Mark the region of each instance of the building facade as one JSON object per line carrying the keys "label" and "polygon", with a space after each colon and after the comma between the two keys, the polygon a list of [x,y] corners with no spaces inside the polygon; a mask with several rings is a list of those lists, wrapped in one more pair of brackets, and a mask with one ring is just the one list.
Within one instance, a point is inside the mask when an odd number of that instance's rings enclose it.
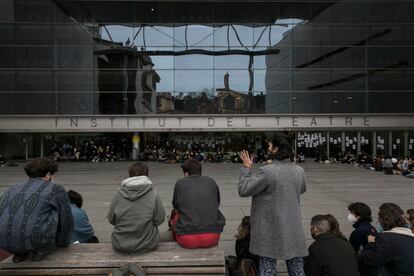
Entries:
{"label": "building facade", "polygon": [[414,155],[414,13],[414,1],[393,0],[289,1],[198,1],[148,0],[142,1],[33,0],[0,0],[0,154],[15,158],[44,155],[48,145],[59,137],[119,133],[144,137],[158,137],[154,133],[168,133],[173,136],[179,132],[197,136],[201,133],[237,133],[236,137],[247,134],[253,141],[266,132],[292,130],[297,132],[297,148],[312,155],[316,149],[323,149],[328,155],[340,151],[366,151],[371,154]]}

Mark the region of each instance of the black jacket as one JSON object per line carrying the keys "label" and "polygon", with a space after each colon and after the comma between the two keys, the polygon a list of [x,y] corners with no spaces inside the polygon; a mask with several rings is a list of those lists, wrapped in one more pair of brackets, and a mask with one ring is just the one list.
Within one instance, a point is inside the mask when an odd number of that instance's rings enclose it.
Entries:
{"label": "black jacket", "polygon": [[179,214],[179,218],[176,225],[176,233],[179,234],[215,233],[221,233],[225,224],[225,218],[219,209],[220,201],[220,194],[219,189],[216,183],[212,178],[205,176],[198,176],[194,175],[183,178],[177,181],[175,185],[172,204]]}
{"label": "black jacket", "polygon": [[238,239],[236,240],[235,249],[236,254],[238,262],[239,262],[243,259],[252,259],[257,267],[258,269],[259,261],[258,256],[254,254],[251,253],[249,249],[250,247],[250,238],[246,239]]}
{"label": "black jacket", "polygon": [[357,254],[360,250],[362,246],[364,249],[368,242],[368,236],[371,235],[378,237],[378,233],[376,230],[370,223],[366,222],[361,222],[358,221],[352,225],[355,229],[351,234],[349,240],[354,249]]}
{"label": "black jacket", "polygon": [[391,271],[393,276],[414,276],[414,235],[410,229],[404,228],[394,228],[392,231],[384,232],[376,239],[375,243],[368,244],[364,250],[358,255],[359,262],[366,266],[370,267],[379,268],[385,265],[386,271]]}
{"label": "black jacket", "polygon": [[351,245],[347,242],[330,233],[325,233],[316,237],[314,243],[309,248],[309,256],[305,257],[305,262],[304,267],[306,276],[359,276],[356,254]]}

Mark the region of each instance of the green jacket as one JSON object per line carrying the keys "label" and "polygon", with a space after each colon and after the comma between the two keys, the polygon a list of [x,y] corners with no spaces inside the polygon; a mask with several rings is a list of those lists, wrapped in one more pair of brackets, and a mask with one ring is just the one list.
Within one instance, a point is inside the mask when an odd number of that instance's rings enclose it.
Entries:
{"label": "green jacket", "polygon": [[159,232],[157,226],[164,222],[165,218],[165,210],[158,193],[153,187],[152,181],[146,176],[138,176],[136,177],[130,177],[122,181],[121,187],[113,199],[107,217],[109,221],[114,227],[111,238],[113,247],[116,251],[131,254],[137,254],[153,250],[157,247],[159,240]]}

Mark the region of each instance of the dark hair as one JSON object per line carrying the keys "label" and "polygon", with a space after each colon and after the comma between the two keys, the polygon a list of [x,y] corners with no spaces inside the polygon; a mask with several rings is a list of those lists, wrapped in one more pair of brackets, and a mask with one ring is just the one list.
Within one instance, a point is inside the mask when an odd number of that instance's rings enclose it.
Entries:
{"label": "dark hair", "polygon": [[407,210],[409,225],[410,223],[410,227],[414,233],[414,209],[409,209]]}
{"label": "dark hair", "polygon": [[294,154],[293,151],[293,142],[295,138],[295,134],[292,132],[284,132],[276,134],[272,139],[267,140],[267,141],[272,143],[273,147],[277,147],[278,149],[276,153],[269,155],[274,159],[279,160],[290,159],[292,160]]}
{"label": "dark hair", "polygon": [[195,159],[188,159],[183,163],[182,168],[182,169],[184,173],[188,173],[190,175],[201,175],[202,169],[202,167],[199,161]]}
{"label": "dark hair", "polygon": [[78,193],[72,190],[70,190],[67,192],[70,202],[70,203],[74,204],[79,208],[81,208],[83,204],[83,200],[82,196]]}
{"label": "dark hair", "polygon": [[311,227],[315,227],[322,233],[330,232],[331,230],[330,222],[328,217],[325,215],[316,215],[312,217],[311,222]]}
{"label": "dark hair", "polygon": [[380,209],[380,210],[378,214],[379,218],[379,221],[385,231],[388,231],[396,227],[406,227],[406,221],[396,209],[389,208]]}
{"label": "dark hair", "polygon": [[326,217],[328,220],[330,224],[330,228],[331,228],[330,232],[339,238],[346,240],[347,240],[346,236],[341,232],[339,223],[335,217],[331,214],[327,214]]}
{"label": "dark hair", "polygon": [[243,217],[242,221],[238,227],[238,233],[235,235],[236,239],[241,240],[250,238],[250,227],[251,229],[250,220],[250,216],[246,216],[244,217]]}
{"label": "dark hair", "polygon": [[407,210],[408,218],[408,219],[411,224],[414,223],[414,209],[409,209]]}
{"label": "dark hair", "polygon": [[24,168],[25,172],[29,178],[41,177],[45,177],[49,172],[52,175],[56,172],[58,171],[58,166],[57,162],[52,159],[46,158],[35,158],[27,163],[27,164]]}
{"label": "dark hair", "polygon": [[368,223],[372,222],[372,213],[370,207],[364,203],[358,202],[354,202],[356,203],[352,203],[348,206],[348,210],[353,213],[357,216],[359,216],[359,221],[362,222],[368,222]]}
{"label": "dark hair", "polygon": [[140,176],[145,175],[143,176],[148,176],[149,171],[147,166],[145,164],[138,162],[137,162],[133,164],[129,167],[128,174],[129,172],[129,177]]}
{"label": "dark hair", "polygon": [[400,215],[404,215],[404,210],[398,205],[394,203],[389,202],[387,203],[383,203],[379,208],[380,210],[387,209],[392,209],[398,212]]}

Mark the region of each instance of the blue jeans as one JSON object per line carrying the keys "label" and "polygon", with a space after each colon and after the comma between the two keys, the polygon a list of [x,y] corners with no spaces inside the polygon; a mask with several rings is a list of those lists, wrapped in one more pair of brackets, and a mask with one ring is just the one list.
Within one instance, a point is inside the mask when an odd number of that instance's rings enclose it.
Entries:
{"label": "blue jeans", "polygon": [[[276,262],[277,260],[272,258],[262,257],[260,255],[259,260],[259,275],[262,276],[276,276]],[[289,276],[305,276],[304,269],[304,262],[302,257],[296,257],[298,258],[293,258],[286,261]]]}

